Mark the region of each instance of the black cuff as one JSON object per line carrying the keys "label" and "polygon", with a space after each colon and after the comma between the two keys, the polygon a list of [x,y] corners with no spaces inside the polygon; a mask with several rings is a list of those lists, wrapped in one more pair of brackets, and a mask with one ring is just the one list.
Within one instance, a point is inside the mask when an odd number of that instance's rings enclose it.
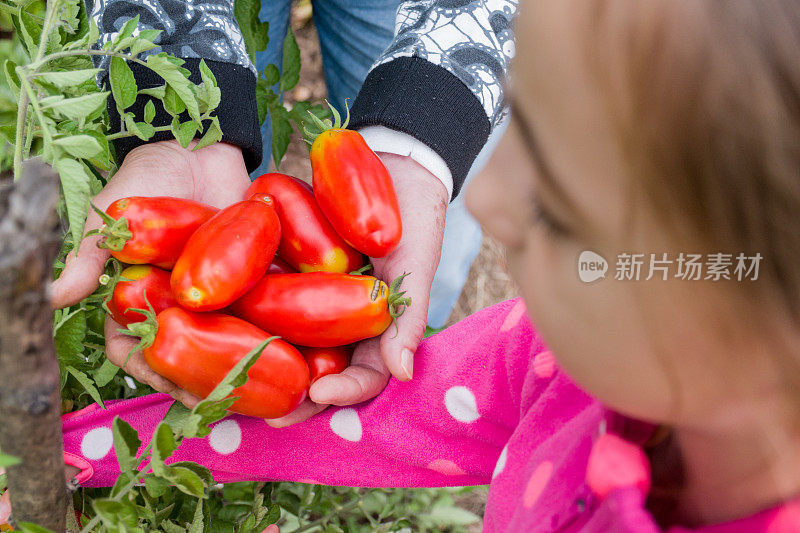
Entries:
{"label": "black cuff", "polygon": [[[219,120],[223,136],[222,141],[239,146],[242,150],[247,169],[251,171],[258,167],[262,160],[262,142],[258,118],[255,93],[255,75],[248,69],[238,65],[205,59],[206,64],[214,74],[222,96],[221,101],[215,112]],[[148,142],[135,137],[125,137],[114,141],[118,164],[121,164],[127,154],[136,147],[152,142],[174,139],[170,131],[157,132]],[[129,63],[134,75],[139,89],[158,87],[164,84],[164,80],[153,71],[139,64]],[[172,118],[163,108],[160,101],[154,100],[156,111],[152,126],[165,126],[171,124]],[[145,95],[138,95],[135,104],[126,110],[134,113],[137,121],[143,121],[145,103],[152,98]],[[185,62],[183,66],[191,72],[190,80],[195,83],[200,83],[199,58],[184,58]],[[113,99],[109,97],[107,107],[113,132],[119,131],[121,121]],[[188,114],[184,113],[181,117],[182,121],[189,119]],[[102,84],[107,85],[107,77]]]}
{"label": "black cuff", "polygon": [[444,68],[418,57],[400,57],[377,67],[369,73],[353,105],[349,127],[355,129],[370,125],[382,125],[411,135],[430,147],[444,159],[452,173],[453,183],[453,199],[457,196],[476,157],[486,142],[491,130],[490,122],[479,100],[463,82]]}

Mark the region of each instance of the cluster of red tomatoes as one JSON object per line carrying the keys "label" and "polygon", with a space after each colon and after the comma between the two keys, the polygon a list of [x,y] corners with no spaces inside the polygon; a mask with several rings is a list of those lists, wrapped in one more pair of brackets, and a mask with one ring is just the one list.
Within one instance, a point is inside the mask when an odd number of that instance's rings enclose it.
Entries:
{"label": "cluster of red tomatoes", "polygon": [[352,343],[381,334],[411,301],[398,290],[402,277],[389,286],[377,278],[361,274],[365,255],[382,258],[397,246],[402,231],[396,195],[388,171],[356,132],[338,129],[323,132],[312,145],[313,189],[298,178],[276,173],[265,174],[252,183],[243,200],[222,210],[189,200],[165,197],[130,197],[113,202],[105,212],[104,244],[118,261],[133,265],[123,270],[107,306],[114,319],[123,326],[148,320],[148,315],[138,310],[153,309],[149,321],[156,328],[152,344],[143,349],[145,361],[157,373],[197,396],[205,397],[243,356],[267,338],[277,335],[250,370],[247,383],[232,393],[239,398],[231,410],[256,417],[275,418],[291,412],[305,399],[310,384],[323,375],[340,372],[348,365]]}

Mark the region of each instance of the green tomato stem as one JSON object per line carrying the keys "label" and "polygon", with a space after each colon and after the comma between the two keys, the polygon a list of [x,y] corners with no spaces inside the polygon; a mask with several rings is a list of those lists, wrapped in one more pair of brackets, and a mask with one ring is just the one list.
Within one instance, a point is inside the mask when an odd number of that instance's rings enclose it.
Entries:
{"label": "green tomato stem", "polygon": [[60,0],[52,0],[47,3],[46,12],[39,44],[36,57],[33,61],[37,61],[41,60],[46,50],[52,28],[51,27],[54,21],[55,14],[59,7]]}
{"label": "green tomato stem", "polygon": [[[17,117],[14,158],[13,164],[14,174],[14,181],[16,181],[21,177],[24,133],[27,117],[28,98],[27,93],[20,89]],[[17,67],[17,72],[19,75],[20,67]]]}

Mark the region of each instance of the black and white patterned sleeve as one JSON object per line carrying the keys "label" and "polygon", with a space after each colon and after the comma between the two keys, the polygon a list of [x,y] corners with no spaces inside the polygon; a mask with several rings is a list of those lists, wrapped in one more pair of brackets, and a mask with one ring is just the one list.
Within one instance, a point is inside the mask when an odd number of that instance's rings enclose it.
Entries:
{"label": "black and white patterned sleeve", "polygon": [[508,112],[503,93],[503,83],[515,51],[515,45],[512,23],[518,9],[518,0],[409,0],[401,3],[397,13],[395,39],[373,67],[365,82],[353,107],[353,128],[380,125],[411,135],[429,146],[444,159],[451,171],[453,180],[453,196],[457,195],[470,167],[494,127],[505,119]]}
{"label": "black and white patterned sleeve", "polygon": [[[86,0],[88,12],[100,29],[99,47],[113,39],[127,21],[139,15],[139,29],[157,29],[162,31],[156,39],[157,48],[143,53],[141,57],[162,51],[183,59],[193,82],[200,83],[199,64],[203,59],[214,73],[222,93],[222,100],[216,112],[223,132],[223,140],[241,147],[249,170],[253,170],[261,163],[262,149],[255,94],[255,70],[246,51],[244,40],[235,17],[233,0]],[[131,63],[139,89],[163,85],[163,80],[145,67]],[[135,137],[126,137],[115,141],[117,156],[120,163],[131,149],[146,143]],[[156,102],[157,115],[153,122],[155,126],[168,125],[172,117]],[[140,95],[131,110],[141,120],[148,97]],[[119,127],[119,116],[113,101],[108,106],[112,127]],[[94,56],[96,66],[106,69],[108,65],[108,57]],[[159,132],[149,142],[173,138],[168,132]],[[107,83],[104,71],[100,80],[101,85]]]}

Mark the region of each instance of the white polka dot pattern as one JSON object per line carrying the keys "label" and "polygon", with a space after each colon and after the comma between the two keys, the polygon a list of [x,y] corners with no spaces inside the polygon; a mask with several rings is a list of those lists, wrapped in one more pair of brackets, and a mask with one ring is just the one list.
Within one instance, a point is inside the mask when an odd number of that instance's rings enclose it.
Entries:
{"label": "white polka dot pattern", "polygon": [[239,448],[242,438],[242,433],[239,425],[234,419],[224,419],[213,427],[208,437],[211,448],[219,454],[226,455],[233,453]]}
{"label": "white polka dot pattern", "polygon": [[357,442],[361,440],[363,433],[362,424],[355,409],[349,408],[343,408],[334,413],[330,420],[330,425],[331,429],[335,434],[344,439],[353,442]]}
{"label": "white polka dot pattern", "polygon": [[478,412],[476,399],[473,393],[465,386],[456,386],[449,389],[445,395],[445,406],[452,417],[461,422],[470,423],[478,419],[480,416]]}
{"label": "white polka dot pattern", "polygon": [[498,459],[494,470],[492,476],[492,480],[503,471],[506,465],[507,459],[508,450],[508,446],[505,446],[502,451]]}
{"label": "white polka dot pattern", "polygon": [[84,435],[81,444],[81,453],[86,459],[93,460],[97,460],[101,459],[107,455],[113,446],[113,434],[111,429],[107,427],[99,427],[91,430]]}

